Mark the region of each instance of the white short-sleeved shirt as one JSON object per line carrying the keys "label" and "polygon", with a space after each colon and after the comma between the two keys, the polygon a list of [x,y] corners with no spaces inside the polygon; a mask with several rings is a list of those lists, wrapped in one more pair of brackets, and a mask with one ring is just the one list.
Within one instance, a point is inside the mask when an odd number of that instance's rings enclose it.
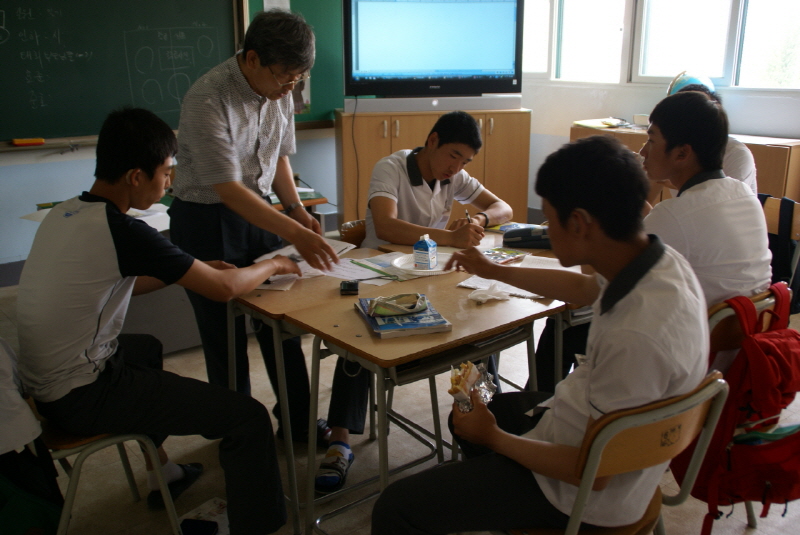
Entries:
{"label": "white short-sleeved shirt", "polygon": [[[590,417],[595,419],[614,410],[629,408],[689,392],[700,383],[706,373],[709,338],[706,315],[706,303],[696,276],[686,260],[656,237],[651,235],[651,245],[610,283],[597,275],[602,291],[593,306],[594,315],[588,338],[587,355],[576,369],[557,385],[554,396],[544,404],[550,406],[536,427],[524,436],[532,439],[580,447]],[[666,463],[648,469],[614,476],[604,490],[591,492],[582,521],[601,526],[617,526],[631,523],[642,516],[666,468]],[[576,486],[533,473],[549,502],[563,512],[569,515],[577,492]]]}
{"label": "white short-sleeved shirt", "polygon": [[206,204],[221,203],[220,199],[212,185],[239,180],[251,190],[262,196],[270,193],[279,158],[295,153],[294,109],[291,92],[275,102],[255,93],[246,80],[234,56],[212,69],[195,82],[183,98],[178,132],[179,158],[172,190],[177,197],[185,201]]}
{"label": "white short-sleeved shirt", "polygon": [[690,263],[698,277],[708,303],[712,305],[738,295],[752,295],[766,290],[771,282],[771,259],[763,210],[757,198],[745,184],[732,178],[726,178],[721,171],[697,174],[684,185],[678,197],[659,202],[644,220],[645,229],[649,233],[658,235],[665,242],[682,254]]}
{"label": "white short-sleeved shirt", "polygon": [[27,403],[22,397],[22,386],[16,370],[17,359],[15,353],[5,340],[0,339],[0,427],[3,431],[0,435],[0,455],[18,449],[34,440],[41,432],[41,427]]}
{"label": "white short-sleeved shirt", "polygon": [[740,180],[750,188],[754,194],[758,194],[756,174],[756,167],[753,155],[747,146],[734,138],[729,136],[723,160],[722,169],[726,176]]}
{"label": "white short-sleeved shirt", "polygon": [[[450,216],[454,199],[466,205],[472,203],[485,189],[479,181],[463,170],[446,180],[435,180],[433,190],[422,177],[414,155],[422,149],[420,147],[413,150],[401,150],[380,160],[375,166],[372,175],[368,195],[368,203],[375,197],[384,197],[394,200],[397,204],[398,219],[425,227],[441,229],[445,228]],[[387,242],[377,238],[371,209],[368,204],[366,215],[366,236],[361,246],[365,248],[374,248]]]}
{"label": "white short-sleeved shirt", "polygon": [[[722,164],[722,170],[725,176],[736,179],[742,182],[750,188],[754,194],[758,194],[756,175],[756,168],[754,158],[748,147],[743,143],[729,136]],[[678,196],[678,190],[669,188],[669,192],[673,198]]]}

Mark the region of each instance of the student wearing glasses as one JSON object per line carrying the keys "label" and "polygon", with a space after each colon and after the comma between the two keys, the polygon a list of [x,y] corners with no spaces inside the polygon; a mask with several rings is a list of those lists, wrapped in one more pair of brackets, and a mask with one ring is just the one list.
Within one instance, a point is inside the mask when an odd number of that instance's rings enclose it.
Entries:
{"label": "student wearing glasses", "polygon": [[[311,267],[325,270],[338,260],[336,253],[322,237],[319,224],[303,207],[295,187],[289,156],[295,152],[294,109],[291,92],[295,85],[307,78],[315,57],[315,39],[312,29],[299,14],[277,10],[257,14],[248,28],[242,50],[198,79],[185,95],[182,104],[178,138],[180,157],[173,188],[175,199],[170,209],[172,241],[200,260],[221,259],[238,267],[249,266],[254,259],[279,247],[283,238],[291,242]],[[209,382],[224,386],[228,384],[227,359],[226,304],[214,302],[192,291],[187,292],[196,316],[204,351]],[[308,376],[299,338],[283,341],[293,438],[303,442],[307,434],[309,403]],[[249,395],[250,389],[244,318],[237,318],[237,390]],[[277,374],[271,329],[256,321],[255,329],[273,389],[277,391]],[[284,214],[272,207],[267,198],[273,191],[285,208]],[[280,423],[280,412],[277,404],[273,412]],[[320,436],[325,436],[326,426],[321,422]],[[279,426],[278,436],[287,431]]]}

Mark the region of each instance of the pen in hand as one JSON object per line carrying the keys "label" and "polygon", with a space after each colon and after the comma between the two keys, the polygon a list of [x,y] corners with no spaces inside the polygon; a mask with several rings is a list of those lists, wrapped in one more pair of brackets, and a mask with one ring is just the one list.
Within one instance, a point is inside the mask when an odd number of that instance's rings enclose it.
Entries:
{"label": "pen in hand", "polygon": [[465,209],[465,212],[466,218],[469,224],[471,224],[472,223],[470,214],[469,213],[467,209]]}

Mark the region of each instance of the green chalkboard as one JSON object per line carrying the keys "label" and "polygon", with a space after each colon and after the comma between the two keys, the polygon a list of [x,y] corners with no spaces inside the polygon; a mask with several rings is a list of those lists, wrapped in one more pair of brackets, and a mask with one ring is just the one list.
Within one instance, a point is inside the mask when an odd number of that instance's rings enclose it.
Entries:
{"label": "green chalkboard", "polygon": [[198,77],[234,53],[234,14],[231,0],[5,0],[0,6],[0,93],[2,100],[0,118],[0,140],[28,137],[54,138],[97,134],[107,113],[122,104],[144,107],[157,113],[175,129],[178,125],[181,97]]}
{"label": "green chalkboard", "polygon": [[[316,61],[311,73],[310,85],[311,89],[310,104],[310,112],[295,115],[296,123],[320,121],[332,121],[334,117],[334,109],[343,107],[344,100],[343,79],[343,52],[342,5],[341,0],[291,0],[290,7],[294,11],[302,14],[306,20],[314,29],[316,40]],[[262,9],[263,3],[251,0],[249,4],[250,8],[250,19]]]}

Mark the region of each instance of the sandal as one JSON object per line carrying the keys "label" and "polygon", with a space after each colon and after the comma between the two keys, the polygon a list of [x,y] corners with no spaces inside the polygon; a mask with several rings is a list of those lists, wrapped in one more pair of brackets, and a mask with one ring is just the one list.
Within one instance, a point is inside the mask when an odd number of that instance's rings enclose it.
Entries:
{"label": "sandal", "polygon": [[315,489],[318,494],[328,494],[340,490],[345,484],[348,471],[354,460],[354,456],[352,451],[347,459],[340,455],[334,455],[326,457],[320,465],[315,478]]}

